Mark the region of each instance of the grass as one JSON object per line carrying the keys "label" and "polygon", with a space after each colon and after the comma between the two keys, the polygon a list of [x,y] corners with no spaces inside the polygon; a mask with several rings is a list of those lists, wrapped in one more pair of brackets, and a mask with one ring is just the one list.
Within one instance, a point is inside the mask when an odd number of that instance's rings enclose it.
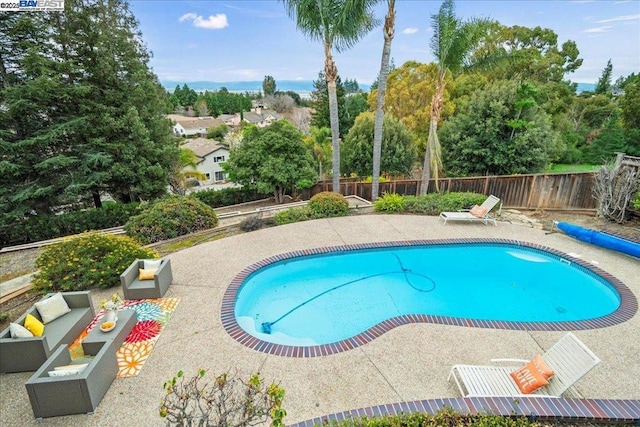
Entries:
{"label": "grass", "polygon": [[577,164],[554,164],[549,168],[549,172],[554,173],[562,173],[583,172],[591,172],[595,171],[600,167],[599,165]]}

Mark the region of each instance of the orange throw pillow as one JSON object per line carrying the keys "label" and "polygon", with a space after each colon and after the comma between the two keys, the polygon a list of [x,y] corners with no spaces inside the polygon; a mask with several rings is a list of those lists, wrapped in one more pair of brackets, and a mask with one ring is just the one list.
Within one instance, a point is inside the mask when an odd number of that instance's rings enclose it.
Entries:
{"label": "orange throw pillow", "polygon": [[474,205],[470,212],[473,216],[475,216],[479,218],[484,218],[484,217],[487,213],[487,209],[477,205]]}
{"label": "orange throw pillow", "polygon": [[511,376],[520,390],[524,394],[529,394],[548,384],[549,382],[545,377],[536,367],[532,360],[523,367],[509,374]]}
{"label": "orange throw pillow", "polygon": [[554,374],[553,370],[549,367],[541,355],[537,354],[532,360],[533,363],[537,370],[547,379],[551,378]]}

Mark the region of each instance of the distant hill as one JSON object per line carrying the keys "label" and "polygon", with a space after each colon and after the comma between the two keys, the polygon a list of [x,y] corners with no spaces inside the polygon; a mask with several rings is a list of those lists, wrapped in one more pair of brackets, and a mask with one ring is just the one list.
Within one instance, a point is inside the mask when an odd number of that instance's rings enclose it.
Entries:
{"label": "distant hill", "polygon": [[[183,86],[186,83],[188,87],[196,91],[215,91],[224,87],[233,92],[255,92],[262,91],[262,81],[240,81],[222,82],[200,81],[187,82],[167,81],[161,81],[161,84],[169,91],[173,91],[177,85]],[[314,89],[312,80],[276,80],[276,90],[281,91],[293,91],[299,93],[311,93]],[[359,84],[360,89],[364,91],[369,91],[370,85]]]}

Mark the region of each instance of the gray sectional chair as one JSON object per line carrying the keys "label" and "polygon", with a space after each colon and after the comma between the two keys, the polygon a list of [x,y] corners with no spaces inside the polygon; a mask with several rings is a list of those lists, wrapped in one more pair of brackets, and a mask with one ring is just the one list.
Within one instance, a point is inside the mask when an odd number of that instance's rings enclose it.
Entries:
{"label": "gray sectional chair", "polygon": [[156,270],[153,280],[139,280],[139,269],[144,268],[144,260],[138,259],[134,261],[120,277],[123,290],[124,298],[128,300],[150,299],[163,297],[173,280],[170,262],[170,259],[165,258],[161,260],[160,267]]}
{"label": "gray sectional chair", "polygon": [[[95,313],[89,291],[80,291],[76,292],[63,292],[62,296],[71,310],[70,312],[46,324],[44,334],[38,337],[22,338],[12,338],[8,327],[0,333],[0,373],[6,373],[32,371],[38,370],[53,352],[62,345],[72,343],[82,332],[89,323],[94,319]],[[42,320],[36,308],[33,306],[13,323],[24,325],[26,314],[31,314],[41,321]],[[54,294],[49,294],[42,299],[46,299]]]}

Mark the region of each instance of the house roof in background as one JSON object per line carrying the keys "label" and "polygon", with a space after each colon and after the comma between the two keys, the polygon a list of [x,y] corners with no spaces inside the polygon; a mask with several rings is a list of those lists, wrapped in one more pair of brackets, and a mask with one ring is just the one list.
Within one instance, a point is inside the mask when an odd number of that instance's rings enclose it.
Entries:
{"label": "house roof in background", "polygon": [[203,158],[212,153],[221,149],[228,149],[219,142],[212,139],[202,138],[195,138],[182,145],[181,144],[181,148],[187,148],[194,152],[195,155],[201,158]]}
{"label": "house roof in background", "polygon": [[188,129],[195,129],[204,128],[206,129],[224,124],[223,120],[209,116],[203,117],[189,117],[181,115],[175,114],[168,114],[167,117],[172,120],[180,124],[183,128]]}

